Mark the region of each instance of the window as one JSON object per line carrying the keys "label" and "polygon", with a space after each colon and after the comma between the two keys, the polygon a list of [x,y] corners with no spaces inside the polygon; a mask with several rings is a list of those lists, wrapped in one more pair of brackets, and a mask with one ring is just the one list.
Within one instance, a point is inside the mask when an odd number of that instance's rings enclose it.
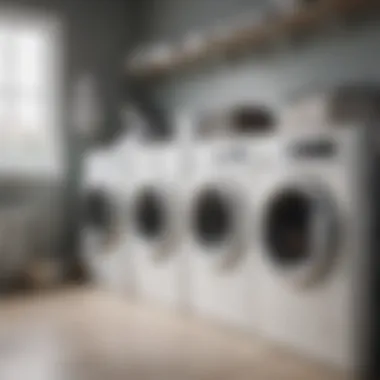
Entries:
{"label": "window", "polygon": [[52,23],[25,17],[21,18],[0,18],[0,146],[1,152],[8,151],[22,151],[26,154],[30,154],[33,150],[40,153],[42,148],[49,148],[54,145],[58,124],[57,90],[58,78],[57,61],[57,29],[52,27]]}

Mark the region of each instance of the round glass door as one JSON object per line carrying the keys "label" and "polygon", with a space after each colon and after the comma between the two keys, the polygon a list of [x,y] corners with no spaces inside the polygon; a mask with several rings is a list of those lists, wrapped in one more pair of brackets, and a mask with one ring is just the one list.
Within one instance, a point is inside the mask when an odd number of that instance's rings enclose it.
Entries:
{"label": "round glass door", "polygon": [[105,193],[100,190],[93,190],[87,194],[86,201],[85,209],[86,215],[86,224],[91,227],[97,229],[102,230],[108,230],[111,224],[112,214],[112,209],[111,204],[108,198]]}
{"label": "round glass door", "polygon": [[283,266],[291,266],[300,264],[308,259],[311,251],[312,238],[311,232],[313,200],[305,194],[294,190],[290,190],[277,196],[273,201],[268,210],[267,226],[265,239],[269,248],[269,254],[272,260]]}
{"label": "round glass door", "polygon": [[114,212],[112,204],[109,198],[106,193],[99,189],[97,189],[88,192],[85,197],[84,213],[85,215],[85,227],[89,229],[99,236],[101,243],[105,244],[108,240],[112,232],[113,224],[113,216]]}
{"label": "round glass door", "polygon": [[146,240],[153,240],[158,239],[164,235],[167,229],[168,217],[166,207],[164,203],[164,199],[156,189],[151,188],[141,191],[138,195],[135,204],[135,213],[134,217],[137,233]]}
{"label": "round glass door", "polygon": [[216,188],[210,188],[200,192],[195,201],[194,210],[193,228],[196,239],[202,244],[208,246],[218,246],[228,241],[234,228],[234,219],[233,208],[230,199],[221,191]]}
{"label": "round glass door", "polygon": [[307,282],[326,269],[332,257],[332,250],[336,235],[336,221],[333,204],[322,192],[307,188],[299,188],[295,186],[278,191],[271,199],[265,210],[264,239],[266,247],[266,253],[272,263],[279,269],[287,273],[290,277],[294,275],[294,281]]}

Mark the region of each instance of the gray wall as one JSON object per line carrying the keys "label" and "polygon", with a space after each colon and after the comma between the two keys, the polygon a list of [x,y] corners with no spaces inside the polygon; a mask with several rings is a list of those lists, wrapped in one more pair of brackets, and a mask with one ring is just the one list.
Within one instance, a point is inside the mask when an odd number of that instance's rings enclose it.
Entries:
{"label": "gray wall", "polygon": [[[326,30],[323,35],[309,39],[307,44],[301,43],[290,48],[285,41],[279,42],[276,50],[270,54],[251,55],[234,63],[209,65],[185,74],[177,75],[152,84],[151,88],[157,101],[168,113],[177,108],[201,107],[205,104],[210,105],[221,105],[250,100],[267,102],[276,106],[282,104],[290,93],[300,88],[326,85],[350,81],[380,81],[380,51],[377,47],[380,39],[380,24],[368,21],[366,25]],[[140,41],[176,41],[186,32],[194,30],[198,27],[207,29],[216,23],[246,14],[263,5],[263,0],[144,0],[144,26],[140,32]]]}
{"label": "gray wall", "polygon": [[46,11],[58,17],[63,22],[65,43],[64,50],[65,86],[64,84],[65,113],[66,117],[64,134],[68,143],[67,159],[68,163],[67,196],[67,224],[68,228],[65,241],[65,245],[68,252],[74,252],[77,228],[75,223],[78,219],[76,214],[78,194],[78,180],[81,170],[81,158],[83,154],[83,146],[75,139],[70,122],[69,113],[70,95],[72,91],[73,84],[81,73],[88,71],[94,74],[98,81],[101,99],[105,107],[105,129],[111,129],[117,126],[118,107],[122,98],[122,63],[130,37],[129,28],[130,4],[129,0],[0,0],[0,5],[22,10],[30,10],[34,12]]}

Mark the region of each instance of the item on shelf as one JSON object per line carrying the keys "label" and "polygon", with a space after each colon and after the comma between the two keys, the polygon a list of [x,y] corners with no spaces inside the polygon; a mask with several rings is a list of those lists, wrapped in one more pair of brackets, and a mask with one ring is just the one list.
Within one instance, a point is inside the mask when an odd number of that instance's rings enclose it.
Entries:
{"label": "item on shelf", "polygon": [[168,63],[173,59],[173,50],[171,45],[167,44],[158,44],[148,51],[148,60],[152,62],[152,64],[156,65],[160,65]]}
{"label": "item on shelf", "polygon": [[237,35],[239,35],[242,37],[247,34],[254,28],[265,24],[273,15],[273,11],[271,7],[263,7],[257,8],[253,11],[240,15],[233,20],[229,22],[223,22],[216,26],[213,30],[211,40],[212,42],[221,44],[226,43],[234,43]]}
{"label": "item on shelf", "polygon": [[207,39],[205,34],[204,33],[196,32],[191,32],[184,36],[182,45],[182,49],[181,49],[184,54],[188,54],[190,55],[192,54],[197,55],[205,50],[207,46]]}
{"label": "item on shelf", "polygon": [[157,43],[159,44],[154,44],[145,48],[136,50],[132,55],[132,57],[130,61],[130,65],[138,70],[142,67],[149,66],[159,66],[169,64],[173,58],[174,54],[173,49],[171,45],[167,43]]}
{"label": "item on shelf", "polygon": [[146,64],[146,48],[140,47],[139,47],[132,52],[128,58],[127,63],[128,67],[132,69],[138,69],[145,64]]}
{"label": "item on shelf", "polygon": [[306,6],[314,5],[321,2],[320,0],[271,0],[271,2],[273,6],[280,15],[283,15],[290,14]]}

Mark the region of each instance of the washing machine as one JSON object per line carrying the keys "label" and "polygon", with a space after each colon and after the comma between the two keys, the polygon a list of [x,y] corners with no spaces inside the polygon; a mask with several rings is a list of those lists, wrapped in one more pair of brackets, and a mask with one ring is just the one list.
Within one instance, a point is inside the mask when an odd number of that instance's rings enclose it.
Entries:
{"label": "washing machine", "polygon": [[376,205],[371,194],[373,190],[370,174],[375,154],[370,136],[375,113],[368,107],[364,107],[362,98],[356,99],[353,93],[344,97],[341,93],[332,92],[324,96],[324,108],[319,103],[319,126],[308,129],[307,122],[315,122],[309,118],[304,119],[305,128],[283,128],[283,137],[279,139],[267,161],[266,175],[262,175],[257,187],[258,211],[255,227],[256,249],[259,253],[257,265],[258,280],[252,282],[251,289],[260,288],[259,296],[253,298],[254,309],[259,311],[259,319],[255,314],[255,330],[270,342],[318,361],[349,371],[363,368],[363,357],[364,347],[368,342],[369,321],[368,316],[370,292],[369,288],[371,251],[373,212]]}
{"label": "washing machine", "polygon": [[85,162],[83,185],[81,197],[82,212],[81,249],[83,264],[91,279],[95,284],[106,289],[123,293],[133,293],[133,270],[126,251],[127,227],[127,206],[123,189],[122,174],[115,162],[115,158],[112,151],[104,149],[90,153]]}
{"label": "washing machine", "polygon": [[170,140],[136,140],[130,146],[131,168],[129,182],[129,209],[128,213],[129,227],[129,244],[128,249],[132,258],[135,270],[136,291],[137,297],[144,301],[152,302],[154,304],[175,309],[180,309],[184,306],[183,286],[183,252],[181,248],[183,231],[182,192],[182,180],[184,176],[182,169],[182,153],[176,137]]}
{"label": "washing machine", "polygon": [[250,291],[249,287],[250,279],[255,278],[255,256],[249,251],[250,232],[248,228],[249,222],[254,206],[251,200],[255,198],[256,178],[251,173],[251,166],[255,164],[256,159],[253,153],[258,148],[262,148],[273,136],[275,124],[270,111],[256,106],[237,106],[224,110],[207,110],[198,113],[194,119],[194,135],[189,161],[191,166],[186,205],[188,217],[188,237],[186,241],[187,261],[189,269],[189,287],[190,309],[194,314],[233,328],[246,329],[251,324],[249,309]]}

